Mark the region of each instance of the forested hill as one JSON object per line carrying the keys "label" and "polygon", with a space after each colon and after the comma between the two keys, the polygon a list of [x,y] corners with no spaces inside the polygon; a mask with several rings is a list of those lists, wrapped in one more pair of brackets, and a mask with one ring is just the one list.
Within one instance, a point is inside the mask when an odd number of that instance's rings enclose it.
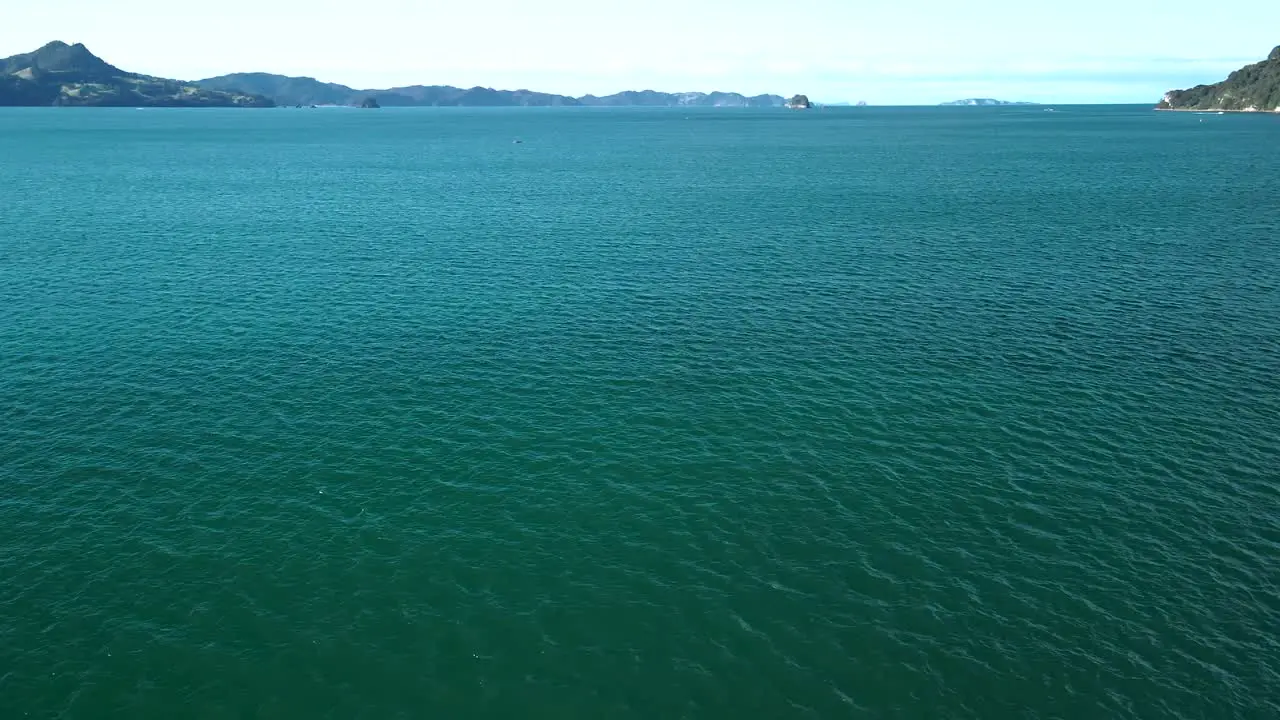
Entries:
{"label": "forested hill", "polygon": [[240,92],[227,92],[205,89],[191,83],[148,76],[121,70],[100,59],[81,44],[70,45],[55,41],[31,52],[0,59],[0,106],[68,106],[269,107],[273,103],[264,97]]}
{"label": "forested hill", "polygon": [[1157,107],[1170,110],[1203,110],[1280,112],[1280,45],[1270,53],[1266,60],[1246,66],[1230,74],[1225,81],[1209,85],[1200,85],[1189,89],[1172,91],[1166,94]]}

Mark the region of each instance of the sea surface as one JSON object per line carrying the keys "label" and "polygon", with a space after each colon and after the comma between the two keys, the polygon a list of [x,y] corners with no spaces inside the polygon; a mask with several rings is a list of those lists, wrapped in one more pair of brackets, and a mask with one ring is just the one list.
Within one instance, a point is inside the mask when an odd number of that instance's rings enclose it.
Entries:
{"label": "sea surface", "polygon": [[714,109],[0,110],[0,718],[260,719],[367,718],[970,718],[986,720],[1280,718],[1280,117],[1153,112],[1144,107],[777,110]]}

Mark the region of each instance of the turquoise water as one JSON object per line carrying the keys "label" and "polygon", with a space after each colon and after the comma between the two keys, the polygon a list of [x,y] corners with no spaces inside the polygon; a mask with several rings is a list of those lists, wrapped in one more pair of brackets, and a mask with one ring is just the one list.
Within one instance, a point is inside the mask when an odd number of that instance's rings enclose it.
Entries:
{"label": "turquoise water", "polygon": [[772,111],[716,110],[0,111],[0,718],[1272,718],[1280,707],[1280,118],[1153,113],[1145,108]]}

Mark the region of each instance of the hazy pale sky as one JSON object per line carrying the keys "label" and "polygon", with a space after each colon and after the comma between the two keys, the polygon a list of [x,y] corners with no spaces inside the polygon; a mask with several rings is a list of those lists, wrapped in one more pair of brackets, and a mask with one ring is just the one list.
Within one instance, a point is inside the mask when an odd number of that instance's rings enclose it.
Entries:
{"label": "hazy pale sky", "polygon": [[6,3],[0,28],[0,57],[28,51],[54,39],[83,43],[107,61],[126,70],[189,80],[243,70],[309,76],[362,88],[422,83],[531,89],[575,95],[637,89],[804,93],[826,102],[865,100],[873,104],[928,104],[970,96],[1048,102],[1155,102],[1166,89],[1216,81],[1243,64],[1261,59],[1280,41],[1280,3],[1275,0],[1079,0],[1046,4],[1031,0],[885,0],[873,3],[854,0],[550,0],[523,2],[516,0],[219,0],[215,2],[160,0],[31,0]]}

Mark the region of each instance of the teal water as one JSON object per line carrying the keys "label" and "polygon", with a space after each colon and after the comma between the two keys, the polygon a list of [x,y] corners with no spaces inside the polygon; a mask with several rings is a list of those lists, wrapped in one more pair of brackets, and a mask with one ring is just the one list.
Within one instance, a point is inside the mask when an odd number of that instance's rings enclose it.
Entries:
{"label": "teal water", "polygon": [[702,110],[0,111],[0,718],[1277,718],[1280,703],[1280,118],[1153,113],[1144,108],[1029,109]]}

